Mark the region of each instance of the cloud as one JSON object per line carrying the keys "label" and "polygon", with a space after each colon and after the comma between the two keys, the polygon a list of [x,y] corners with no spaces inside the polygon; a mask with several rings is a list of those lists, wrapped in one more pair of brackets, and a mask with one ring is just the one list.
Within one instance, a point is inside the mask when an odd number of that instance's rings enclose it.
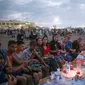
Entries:
{"label": "cloud", "polygon": [[60,7],[58,6],[62,5],[62,2],[60,2],[49,0],[45,1],[47,0],[44,0],[44,4],[46,4],[46,7],[51,7],[55,6]]}
{"label": "cloud", "polygon": [[23,20],[21,21],[25,20],[23,21],[28,20],[28,18],[29,18],[31,14],[27,12],[19,13],[21,12],[13,12],[7,16],[6,19],[11,20],[9,19],[14,20]]}
{"label": "cloud", "polygon": [[44,7],[59,7],[63,4],[67,4],[71,1],[69,0],[35,0],[41,3],[39,4]]}
{"label": "cloud", "polygon": [[0,2],[4,1],[5,0],[0,0]]}
{"label": "cloud", "polygon": [[85,23],[80,26],[78,27],[84,27],[85,29]]}
{"label": "cloud", "polygon": [[10,2],[18,5],[24,5],[28,3],[32,2],[32,0],[10,0]]}
{"label": "cloud", "polygon": [[80,4],[80,8],[85,10],[85,4]]}
{"label": "cloud", "polygon": [[[59,17],[60,16],[54,16],[56,17],[53,16],[50,20],[50,18],[46,20],[40,20],[36,21],[35,19],[35,23],[40,26],[50,26],[48,27],[55,25],[60,26],[62,23]],[[51,21],[51,22],[50,23],[50,21]]]}
{"label": "cloud", "polygon": [[85,9],[84,11],[85,7],[85,0],[0,0],[0,19],[7,19],[11,20],[9,19],[16,20],[25,20],[33,22],[41,26],[50,26],[54,25],[61,26],[81,26],[84,22],[85,24]]}

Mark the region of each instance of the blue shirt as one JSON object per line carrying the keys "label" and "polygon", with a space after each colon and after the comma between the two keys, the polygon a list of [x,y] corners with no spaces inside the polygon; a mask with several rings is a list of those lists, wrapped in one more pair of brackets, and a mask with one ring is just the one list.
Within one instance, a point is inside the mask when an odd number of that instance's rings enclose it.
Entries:
{"label": "blue shirt", "polygon": [[65,49],[68,51],[70,50],[68,49],[72,49],[72,42],[70,41],[66,41]]}
{"label": "blue shirt", "polygon": [[30,52],[29,48],[28,48],[24,50],[23,53],[23,60],[27,60],[30,59],[31,52]]}
{"label": "blue shirt", "polygon": [[60,62],[61,61],[65,59],[60,55],[61,56],[56,56],[53,58]]}

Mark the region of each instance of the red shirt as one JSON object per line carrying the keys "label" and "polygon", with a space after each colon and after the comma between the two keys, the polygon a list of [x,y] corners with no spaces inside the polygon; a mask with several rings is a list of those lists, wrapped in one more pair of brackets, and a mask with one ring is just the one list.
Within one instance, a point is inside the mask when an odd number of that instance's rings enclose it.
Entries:
{"label": "red shirt", "polygon": [[13,59],[14,58],[12,54],[10,55],[8,51],[7,50],[8,62],[8,66],[11,67],[12,67]]}
{"label": "red shirt", "polygon": [[44,46],[44,52],[43,50],[45,56],[46,55],[49,53],[50,53],[50,45],[49,44],[46,46]]}

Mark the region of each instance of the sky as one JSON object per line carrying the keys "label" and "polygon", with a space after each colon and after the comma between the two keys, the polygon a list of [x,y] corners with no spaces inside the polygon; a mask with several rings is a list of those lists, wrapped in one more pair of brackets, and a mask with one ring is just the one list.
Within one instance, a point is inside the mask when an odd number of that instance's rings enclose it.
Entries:
{"label": "sky", "polygon": [[44,26],[49,27],[55,25],[58,27],[64,27],[73,26],[71,27],[85,26],[85,0],[0,0],[0,20],[17,20],[26,21],[33,22],[37,25],[40,26]]}

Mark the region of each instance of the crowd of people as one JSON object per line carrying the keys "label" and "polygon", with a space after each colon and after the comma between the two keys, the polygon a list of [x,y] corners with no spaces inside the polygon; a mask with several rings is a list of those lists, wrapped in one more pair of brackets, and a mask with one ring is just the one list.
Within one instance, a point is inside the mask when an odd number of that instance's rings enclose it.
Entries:
{"label": "crowd of people", "polygon": [[74,29],[75,28],[67,29],[35,29],[31,30],[25,29],[21,28],[23,29],[0,29],[0,34],[5,34],[12,37],[13,38],[14,38],[19,36],[20,38],[20,36],[25,39],[28,40],[29,38],[33,39],[34,37],[35,35],[35,37],[38,36],[49,36],[50,35],[51,36],[57,33],[58,34],[61,36],[65,36],[70,33],[76,33],[74,34],[84,35],[85,33],[85,29],[78,29],[80,28]]}
{"label": "crowd of people", "polygon": [[[56,31],[44,31],[44,32],[39,30],[39,32],[35,31],[27,32],[28,33],[27,38],[25,33],[26,32],[22,30],[18,31],[18,30],[13,33],[8,30],[4,32],[5,34],[12,35],[12,37],[16,37],[15,36],[14,34],[18,33],[17,34],[16,40],[9,40],[8,45],[8,49],[5,49],[1,48],[1,42],[0,44],[0,85],[1,85],[1,83],[8,82],[8,85],[38,85],[40,80],[43,78],[47,77],[53,71],[57,71],[58,68],[62,69],[62,68],[66,61],[71,62],[71,63],[75,61],[75,60],[79,54],[79,53],[85,49],[82,45],[82,38],[80,37],[77,39],[73,41],[71,41],[72,32],[68,32],[66,31],[61,33],[61,31],[57,31],[57,33],[54,32]],[[24,35],[27,40],[30,40],[29,46],[27,47],[25,47],[24,39]],[[63,38],[62,42],[59,42],[58,38],[62,36],[60,35],[64,35],[64,40]],[[49,43],[48,36],[51,35],[52,37],[52,41],[51,39]],[[79,32],[80,34],[80,31],[76,31]],[[73,31],[74,33],[76,32],[74,31]],[[68,34],[65,34],[66,33]]]}

